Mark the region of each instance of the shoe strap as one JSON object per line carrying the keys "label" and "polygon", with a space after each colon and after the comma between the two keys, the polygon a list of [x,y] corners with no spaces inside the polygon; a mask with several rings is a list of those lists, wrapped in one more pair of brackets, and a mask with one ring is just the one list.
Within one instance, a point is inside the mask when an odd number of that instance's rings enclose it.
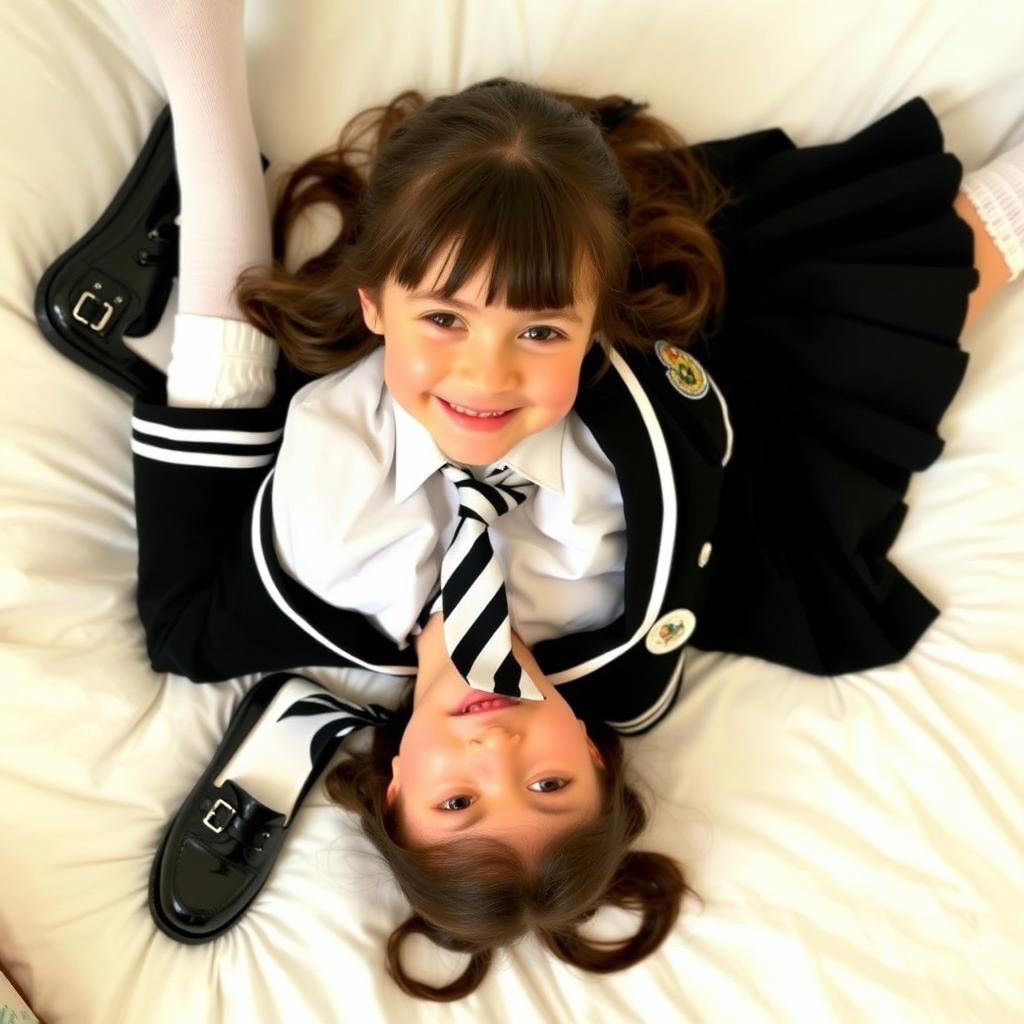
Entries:
{"label": "shoe strap", "polygon": [[215,793],[212,801],[205,811],[200,828],[203,839],[208,842],[222,842],[226,836],[260,853],[265,843],[284,823],[284,816],[264,806],[232,780],[228,780]]}

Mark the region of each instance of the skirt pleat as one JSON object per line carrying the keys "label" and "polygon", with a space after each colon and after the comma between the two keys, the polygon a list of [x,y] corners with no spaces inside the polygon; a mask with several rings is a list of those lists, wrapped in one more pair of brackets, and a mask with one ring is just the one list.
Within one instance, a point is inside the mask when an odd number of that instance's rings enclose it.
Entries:
{"label": "skirt pleat", "polygon": [[727,309],[717,332],[696,350],[726,397],[735,434],[733,457],[726,468],[707,602],[694,642],[697,646],[759,656],[817,674],[842,674],[900,660],[934,619],[938,610],[886,557],[906,514],[904,498],[912,473],[927,469],[943,450],[938,424],[961,383],[967,360],[958,343],[970,293],[977,285],[971,230],[952,209],[963,171],[957,158],[943,151],[942,132],[929,106],[918,97],[843,142],[799,149],[779,130],[697,147],[735,196],[714,226],[727,268]]}

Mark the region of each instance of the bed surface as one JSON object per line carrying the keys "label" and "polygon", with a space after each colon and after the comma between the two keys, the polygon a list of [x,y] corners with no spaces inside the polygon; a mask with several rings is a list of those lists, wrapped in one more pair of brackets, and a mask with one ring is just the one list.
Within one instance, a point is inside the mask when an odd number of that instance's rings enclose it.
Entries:
{"label": "bed surface", "polygon": [[[63,360],[39,335],[30,309],[35,284],[48,263],[90,227],[121,182],[164,99],[158,77],[139,36],[114,0],[37,0],[0,6],[0,362],[0,961],[47,1024],[324,1021],[874,1021],[1006,1024],[1024,1019],[1024,348],[1024,286],[1008,288],[962,338],[971,357],[966,380],[942,424],[945,454],[911,486],[909,515],[892,557],[944,612],[902,665],[823,680],[750,659],[691,651],[683,695],[667,721],[626,746],[657,807],[640,845],[680,857],[699,892],[658,954],[629,971],[600,977],[566,967],[528,940],[502,958],[477,994],[442,1007],[408,1000],[383,972],[385,938],[407,913],[388,872],[353,824],[315,788],[265,889],[241,924],[212,945],[182,947],[154,930],[144,901],[152,856],[166,823],[207,762],[249,679],[205,687],[149,670],[134,609],[135,544],[127,397]],[[287,167],[330,141],[349,115],[411,86],[433,95],[502,73],[593,95],[612,91],[646,100],[694,142],[779,125],[801,145],[843,138],[917,94],[933,105],[951,150],[971,169],[1024,134],[1024,5],[1011,0],[908,0],[904,3],[739,0],[617,3],[582,0],[388,0],[368,6],[329,0],[249,0],[247,30],[254,115],[271,187]],[[316,673],[351,698],[397,704],[398,683],[363,673]],[[462,959],[423,942],[408,944],[408,968],[439,982],[461,971]],[[592,927],[610,936],[633,928],[627,915],[604,912]],[[167,347],[169,315],[151,342],[159,360]]]}

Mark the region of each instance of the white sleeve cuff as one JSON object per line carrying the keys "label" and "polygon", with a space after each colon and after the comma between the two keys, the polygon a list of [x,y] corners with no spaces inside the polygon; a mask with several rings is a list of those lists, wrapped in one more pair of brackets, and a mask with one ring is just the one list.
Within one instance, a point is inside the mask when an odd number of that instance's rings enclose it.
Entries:
{"label": "white sleeve cuff", "polygon": [[279,349],[273,340],[245,321],[193,314],[176,314],[171,355],[167,378],[167,397],[169,406],[201,408],[249,408],[265,406],[273,396],[275,388],[275,368]]}

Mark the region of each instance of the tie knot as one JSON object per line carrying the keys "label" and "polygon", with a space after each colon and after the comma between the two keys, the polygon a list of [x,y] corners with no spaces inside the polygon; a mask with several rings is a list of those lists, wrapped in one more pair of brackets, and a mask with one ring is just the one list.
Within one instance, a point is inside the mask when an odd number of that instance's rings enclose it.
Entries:
{"label": "tie knot", "polygon": [[525,501],[530,482],[506,467],[501,467],[489,473],[486,480],[478,480],[468,470],[446,463],[442,468],[443,474],[456,486],[459,499],[459,517],[472,518],[488,524],[495,522],[499,517],[517,507]]}

